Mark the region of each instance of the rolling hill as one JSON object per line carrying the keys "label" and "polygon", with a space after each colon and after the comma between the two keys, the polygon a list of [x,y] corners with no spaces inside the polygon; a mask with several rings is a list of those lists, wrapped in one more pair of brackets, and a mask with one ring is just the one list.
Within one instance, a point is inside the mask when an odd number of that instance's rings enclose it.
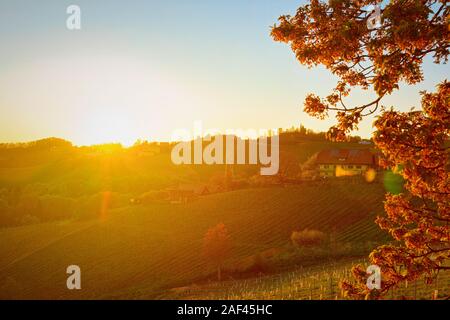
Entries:
{"label": "rolling hill", "polygon": [[[383,241],[385,236],[374,223],[375,216],[382,213],[383,186],[378,183],[343,183],[335,181],[325,186],[321,184],[307,184],[296,186],[247,189],[205,196],[196,201],[185,204],[158,204],[131,206],[109,211],[102,219],[80,222],[55,222],[10,228],[0,230],[0,299],[29,298],[49,299],[146,298],[155,298],[168,289],[208,278],[211,272],[201,255],[203,237],[208,228],[221,222],[226,224],[233,242],[233,249],[229,264],[267,250],[289,246],[289,238],[292,231],[307,228],[318,229],[328,233],[334,230],[338,241],[356,243]],[[66,267],[72,264],[80,265],[82,275],[82,290],[69,291],[66,287]]]}

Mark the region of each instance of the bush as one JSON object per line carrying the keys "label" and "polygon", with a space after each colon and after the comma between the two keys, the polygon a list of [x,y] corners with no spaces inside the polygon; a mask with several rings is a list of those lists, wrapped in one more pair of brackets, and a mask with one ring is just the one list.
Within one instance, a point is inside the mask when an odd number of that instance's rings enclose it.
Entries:
{"label": "bush", "polygon": [[326,234],[320,231],[316,230],[313,230],[305,229],[302,231],[294,231],[291,236],[291,240],[294,245],[300,248],[303,247],[311,247],[318,246],[324,243],[326,239]]}

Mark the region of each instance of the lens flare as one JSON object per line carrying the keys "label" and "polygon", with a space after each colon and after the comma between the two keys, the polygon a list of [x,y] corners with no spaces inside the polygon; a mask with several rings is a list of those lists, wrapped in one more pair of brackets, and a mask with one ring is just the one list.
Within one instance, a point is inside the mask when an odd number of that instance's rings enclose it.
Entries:
{"label": "lens flare", "polygon": [[376,178],[377,173],[376,172],[373,168],[369,168],[364,174],[365,180],[370,183],[371,182],[373,182]]}

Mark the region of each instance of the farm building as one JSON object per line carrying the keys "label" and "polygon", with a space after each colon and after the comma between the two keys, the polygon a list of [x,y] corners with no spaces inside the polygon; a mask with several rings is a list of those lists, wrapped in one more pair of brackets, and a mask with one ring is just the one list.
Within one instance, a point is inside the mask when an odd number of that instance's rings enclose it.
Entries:
{"label": "farm building", "polygon": [[321,177],[328,177],[351,176],[365,174],[370,168],[375,169],[377,165],[377,156],[367,149],[328,149],[320,152],[318,154],[315,162],[318,170]]}

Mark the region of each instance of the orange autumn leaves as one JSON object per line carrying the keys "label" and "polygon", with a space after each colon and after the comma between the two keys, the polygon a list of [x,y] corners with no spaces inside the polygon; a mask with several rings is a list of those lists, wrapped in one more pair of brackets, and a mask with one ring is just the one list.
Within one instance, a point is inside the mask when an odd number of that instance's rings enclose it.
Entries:
{"label": "orange autumn leaves", "polygon": [[[307,96],[304,103],[305,112],[320,119],[326,118],[328,111],[337,111],[337,123],[329,133],[330,139],[343,140],[350,131],[354,130],[364,115],[372,114],[379,108],[382,97],[397,90],[400,80],[412,85],[423,80],[421,66],[425,55],[432,55],[437,64],[448,60],[450,35],[448,24],[449,9],[445,0],[419,1],[391,1],[381,9],[382,26],[369,30],[367,22],[372,13],[373,5],[379,5],[380,1],[364,1],[342,0],[326,1],[311,0],[310,4],[300,7],[294,16],[287,15],[281,16],[277,25],[272,28],[271,34],[274,40],[289,44],[299,62],[310,67],[320,65],[324,66],[340,79],[332,92],[326,97],[322,99],[313,94]],[[347,106],[344,100],[355,86],[365,90],[372,88],[378,96],[362,106]]]}
{"label": "orange autumn leaves", "polygon": [[[382,97],[398,89],[400,82],[415,84],[423,80],[422,66],[423,60],[427,55],[432,56],[437,64],[447,62],[450,48],[449,8],[446,0],[414,1],[391,1],[384,3],[381,12],[382,25],[370,30],[366,22],[372,13],[370,5],[380,5],[380,1],[366,1],[341,0],[325,1],[313,0],[308,4],[300,7],[294,16],[282,16],[272,30],[273,39],[290,45],[299,62],[310,67],[318,65],[324,66],[340,79],[328,97],[322,98],[310,93],[305,99],[304,110],[312,116],[323,119],[332,111],[336,113],[337,123],[328,131],[328,138],[340,141],[345,140],[348,133],[357,128],[358,123],[366,116],[375,113],[381,106]],[[342,287],[350,298],[379,298],[403,281],[412,281],[424,276],[427,282],[432,282],[438,272],[450,269],[450,186],[449,163],[450,119],[450,84],[444,80],[434,93],[422,92],[422,111],[399,112],[384,109],[375,122],[374,142],[383,155],[383,165],[400,173],[406,181],[404,192],[397,195],[387,194],[385,204],[386,215],[377,219],[377,224],[392,235],[393,243],[376,248],[370,255],[370,262],[382,267],[382,290],[368,290],[366,283],[367,275],[363,266],[356,266],[353,271],[354,279],[343,283]],[[344,101],[354,87],[374,90],[376,98],[360,106],[349,106]]]}
{"label": "orange autumn leaves", "polygon": [[[392,110],[383,114],[375,123],[377,130],[374,135],[374,141],[383,153],[385,166],[395,167],[405,180],[405,192],[397,195],[387,194],[385,204],[386,216],[376,218],[376,223],[390,234],[396,242],[390,245],[381,246],[372,252],[369,258],[372,263],[381,267],[383,272],[382,290],[377,295],[382,295],[403,281],[414,281],[423,276],[428,283],[432,283],[438,273],[450,269],[450,199],[449,149],[448,145],[450,133],[450,83],[444,82],[439,85],[436,93],[423,93],[422,107],[423,111],[411,112],[396,112]],[[343,286],[350,296],[357,298],[366,297],[374,297],[374,293],[367,290],[361,267],[356,267],[353,272],[358,284],[346,282]]]}

